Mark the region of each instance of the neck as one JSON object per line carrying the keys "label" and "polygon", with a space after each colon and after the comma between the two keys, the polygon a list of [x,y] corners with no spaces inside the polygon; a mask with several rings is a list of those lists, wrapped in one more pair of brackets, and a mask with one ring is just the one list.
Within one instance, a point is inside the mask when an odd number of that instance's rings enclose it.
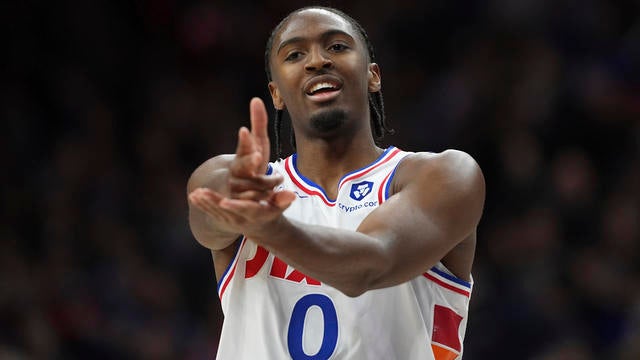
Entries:
{"label": "neck", "polygon": [[330,198],[335,198],[337,195],[337,186],[340,179],[347,173],[366,166],[379,157],[384,150],[376,146],[371,136],[342,139],[333,139],[331,142],[324,139],[316,139],[303,141],[297,144],[297,168],[303,175],[322,187]]}

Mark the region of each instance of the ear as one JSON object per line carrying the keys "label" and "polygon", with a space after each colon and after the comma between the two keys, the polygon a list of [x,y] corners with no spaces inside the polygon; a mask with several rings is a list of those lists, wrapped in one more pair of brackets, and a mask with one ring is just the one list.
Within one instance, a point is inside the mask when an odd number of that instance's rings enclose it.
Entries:
{"label": "ear", "polygon": [[371,93],[380,91],[381,89],[381,81],[380,70],[378,64],[374,63],[370,63],[369,65],[368,74],[368,89]]}
{"label": "ear", "polygon": [[272,80],[268,85],[274,107],[278,110],[283,110],[285,109],[285,105],[277,86]]}

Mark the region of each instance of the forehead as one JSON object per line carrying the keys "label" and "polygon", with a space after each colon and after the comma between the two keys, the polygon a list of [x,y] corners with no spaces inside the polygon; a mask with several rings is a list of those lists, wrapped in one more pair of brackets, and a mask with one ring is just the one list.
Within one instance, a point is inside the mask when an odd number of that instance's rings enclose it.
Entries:
{"label": "forehead", "polygon": [[275,42],[276,48],[279,43],[293,37],[313,37],[330,30],[340,30],[351,35],[354,39],[359,39],[360,37],[352,25],[345,19],[339,15],[330,11],[323,9],[307,9],[300,12],[293,14],[289,20],[284,25],[277,36]]}

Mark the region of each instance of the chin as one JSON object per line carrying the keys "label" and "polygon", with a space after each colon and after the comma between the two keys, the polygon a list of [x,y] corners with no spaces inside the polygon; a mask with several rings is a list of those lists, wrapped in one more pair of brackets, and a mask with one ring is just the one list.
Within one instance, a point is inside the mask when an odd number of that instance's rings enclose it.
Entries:
{"label": "chin", "polygon": [[327,133],[332,132],[341,128],[345,124],[347,117],[347,113],[342,109],[337,109],[328,109],[319,111],[313,114],[310,118],[311,127],[320,133]]}

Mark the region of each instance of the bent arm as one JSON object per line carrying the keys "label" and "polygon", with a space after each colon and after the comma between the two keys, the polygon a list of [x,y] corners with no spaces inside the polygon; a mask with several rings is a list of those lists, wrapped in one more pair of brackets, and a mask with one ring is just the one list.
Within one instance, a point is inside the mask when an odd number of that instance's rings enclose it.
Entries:
{"label": "bent arm", "polygon": [[242,223],[242,216],[228,212],[219,206],[222,199],[238,199],[243,200],[255,206],[266,203],[269,210],[268,219],[278,216],[289,206],[295,195],[284,192],[276,193],[272,189],[281,182],[283,177],[278,174],[264,175],[268,168],[270,149],[267,127],[268,120],[265,106],[261,99],[253,98],[250,102],[250,110],[251,130],[241,126],[238,133],[238,142],[235,155],[220,155],[208,160],[195,170],[188,182],[189,221],[192,232],[199,243],[213,251],[227,249],[240,235],[244,230]]}
{"label": "bent arm", "polygon": [[[211,158],[198,167],[192,174],[187,185],[187,194],[191,194],[198,189],[203,188],[209,188],[221,194],[228,195],[229,164],[234,160],[235,155],[231,154],[224,154]],[[211,217],[193,204],[192,201],[188,201],[189,207],[189,224],[192,232],[197,241],[202,245],[212,250],[221,250],[231,245],[241,234],[235,233],[221,228],[212,221]]]}
{"label": "bent arm", "polygon": [[295,268],[352,296],[357,296],[370,289],[388,287],[407,281],[431,268],[459,243],[474,233],[481,216],[485,194],[484,178],[476,162],[468,154],[457,151],[447,151],[440,154],[416,154],[406,159],[400,164],[394,180],[394,195],[370,214],[355,232],[319,226],[311,226],[282,217],[266,230],[246,235],[271,251]]}

